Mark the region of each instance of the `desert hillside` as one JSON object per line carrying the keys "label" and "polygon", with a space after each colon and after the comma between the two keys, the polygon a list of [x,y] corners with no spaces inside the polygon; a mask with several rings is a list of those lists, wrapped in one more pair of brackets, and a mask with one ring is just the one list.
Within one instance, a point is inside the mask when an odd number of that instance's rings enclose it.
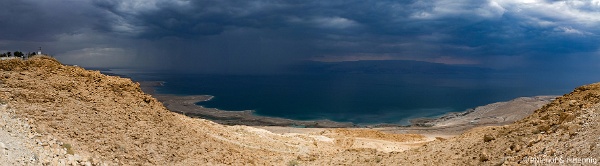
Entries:
{"label": "desert hillside", "polygon": [[[365,152],[367,159],[376,158],[386,152],[406,150],[401,148],[426,141],[424,136],[408,134],[388,134],[375,131],[368,131],[348,134],[347,130],[333,130],[322,131],[316,134],[275,134],[265,130],[244,126],[225,126],[201,119],[191,118],[169,111],[153,97],[142,92],[138,84],[128,79],[104,75],[96,71],[89,71],[79,67],[66,66],[53,59],[46,57],[38,57],[26,61],[18,60],[0,61],[1,78],[0,91],[0,98],[7,105],[3,111],[30,125],[30,138],[41,144],[57,144],[48,147],[62,149],[63,157],[58,159],[38,157],[30,162],[43,164],[52,162],[84,164],[89,160],[91,164],[162,165],[193,165],[216,164],[239,165],[280,165],[301,163],[313,161],[319,158],[330,158],[341,151],[352,151]],[[366,147],[379,147],[380,151],[367,150]],[[78,156],[70,160],[69,155]]]}
{"label": "desert hillside", "polygon": [[[420,165],[511,165],[532,163],[533,159],[548,159],[560,157],[564,159],[600,159],[598,120],[600,96],[600,84],[581,86],[571,93],[558,98],[526,118],[510,125],[476,128],[451,139],[433,138],[417,134],[393,134],[367,129],[327,129],[312,133],[298,133],[276,134],[263,129],[245,126],[224,126],[207,120],[192,118],[169,111],[153,97],[142,92],[138,84],[128,79],[105,75],[78,67],[63,65],[54,59],[46,57],[36,57],[29,60],[0,60],[0,110],[3,120],[0,125],[0,148],[10,156],[19,156],[13,162],[34,165],[76,164],[83,165],[345,165],[399,165],[403,164]],[[23,150],[28,153],[16,153]]]}
{"label": "desert hillside", "polygon": [[587,165],[591,163],[595,165],[600,161],[600,129],[599,125],[600,101],[600,83],[578,87],[572,92],[559,97],[552,102],[537,110],[531,115],[513,124],[494,127],[476,128],[450,140],[433,142],[423,147],[392,155],[386,162],[393,163],[425,163],[437,165],[445,164],[456,165],[497,165],[536,164],[544,165],[561,163],[566,164]]}

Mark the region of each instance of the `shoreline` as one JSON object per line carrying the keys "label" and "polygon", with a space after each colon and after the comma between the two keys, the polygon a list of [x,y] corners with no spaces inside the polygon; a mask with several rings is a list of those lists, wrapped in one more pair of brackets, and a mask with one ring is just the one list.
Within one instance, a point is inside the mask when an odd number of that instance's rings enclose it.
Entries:
{"label": "shoreline", "polygon": [[198,102],[206,101],[210,100],[213,96],[207,95],[195,95],[181,96],[169,94],[162,94],[156,93],[155,87],[162,86],[162,82],[158,81],[145,81],[140,83],[140,88],[146,93],[150,94],[161,102],[162,102],[165,107],[172,111],[191,117],[201,118],[213,121],[220,124],[229,125],[265,126],[280,126],[289,127],[312,128],[340,128],[359,127],[351,122],[337,122],[329,120],[309,120],[305,121],[274,117],[254,115],[252,110],[240,111],[231,111],[221,110],[214,108],[206,108],[195,104]]}
{"label": "shoreline", "polygon": [[443,130],[443,133],[455,131],[459,133],[474,127],[496,125],[503,125],[511,123],[521,119],[531,114],[535,111],[556,98],[558,96],[545,96],[521,97],[508,101],[492,103],[487,105],[481,106],[461,112],[450,112],[438,117],[421,117],[408,120],[412,124],[407,126],[396,124],[388,124],[384,123],[364,126],[355,124],[350,122],[337,122],[329,120],[307,120],[307,121],[265,116],[254,115],[252,110],[240,111],[231,111],[221,110],[214,108],[207,108],[197,105],[195,103],[210,100],[214,96],[206,95],[195,95],[181,96],[169,94],[157,94],[155,88],[164,84],[160,81],[141,81],[140,84],[142,91],[151,95],[160,101],[166,107],[170,110],[191,117],[202,118],[226,125],[268,126],[292,127],[297,128],[376,128],[382,130],[403,133],[413,133],[434,132]]}

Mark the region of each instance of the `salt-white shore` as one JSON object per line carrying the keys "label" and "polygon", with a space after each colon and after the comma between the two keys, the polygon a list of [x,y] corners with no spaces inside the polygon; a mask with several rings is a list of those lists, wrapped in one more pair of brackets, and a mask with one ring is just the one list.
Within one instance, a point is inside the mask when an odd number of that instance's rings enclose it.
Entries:
{"label": "salt-white shore", "polygon": [[[509,124],[525,117],[533,113],[533,111],[552,101],[557,96],[537,96],[533,97],[522,97],[514,99],[510,101],[500,102],[490,104],[465,111],[449,113],[436,118],[418,118],[411,120],[412,126],[403,126],[396,124],[379,124],[363,127],[378,128],[383,130],[401,133],[430,133],[434,134],[438,133],[442,135],[451,134],[459,134],[468,129],[480,126],[499,125]],[[213,97],[209,95],[203,95],[181,96],[155,93],[155,86],[162,86],[162,82],[141,82],[140,84],[143,91],[152,95],[164,104],[169,110],[183,114],[188,116],[209,119],[218,123],[230,125],[269,126],[277,126],[288,127],[293,126],[307,128],[320,128],[361,127],[350,123],[335,122],[329,120],[303,121],[272,117],[259,116],[254,114],[252,110],[242,111],[228,111],[211,108],[205,108],[194,103],[210,100]]]}

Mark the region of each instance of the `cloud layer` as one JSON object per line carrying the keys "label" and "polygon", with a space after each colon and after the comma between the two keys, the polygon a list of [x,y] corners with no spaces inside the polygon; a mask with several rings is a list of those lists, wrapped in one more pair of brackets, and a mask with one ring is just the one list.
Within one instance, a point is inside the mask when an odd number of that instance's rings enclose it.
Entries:
{"label": "cloud layer", "polygon": [[[42,46],[64,61],[92,66],[140,66],[208,72],[270,72],[302,60],[340,61],[357,60],[383,60],[406,59],[451,64],[464,64],[498,68],[535,68],[544,69],[559,65],[575,67],[580,66],[597,67],[600,27],[600,0],[575,1],[517,0],[472,0],[402,1],[382,0],[376,1],[342,0],[325,1],[309,0],[298,1],[258,0],[254,1],[232,0],[132,0],[128,1],[106,0],[72,1],[49,0],[41,2],[30,0],[9,0],[0,2],[0,6],[8,6],[0,13],[0,51],[14,49],[28,50]],[[106,57],[114,57],[117,62],[105,61]]]}

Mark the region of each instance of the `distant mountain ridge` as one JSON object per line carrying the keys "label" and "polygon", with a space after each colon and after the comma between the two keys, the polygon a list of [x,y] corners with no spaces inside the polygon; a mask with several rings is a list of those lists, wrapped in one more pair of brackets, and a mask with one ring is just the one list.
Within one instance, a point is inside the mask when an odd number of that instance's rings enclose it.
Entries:
{"label": "distant mountain ridge", "polygon": [[364,61],[329,62],[305,61],[295,65],[290,68],[290,71],[304,73],[346,73],[369,74],[472,74],[496,71],[493,69],[474,66],[460,65],[452,65],[419,61],[405,60],[366,60]]}

